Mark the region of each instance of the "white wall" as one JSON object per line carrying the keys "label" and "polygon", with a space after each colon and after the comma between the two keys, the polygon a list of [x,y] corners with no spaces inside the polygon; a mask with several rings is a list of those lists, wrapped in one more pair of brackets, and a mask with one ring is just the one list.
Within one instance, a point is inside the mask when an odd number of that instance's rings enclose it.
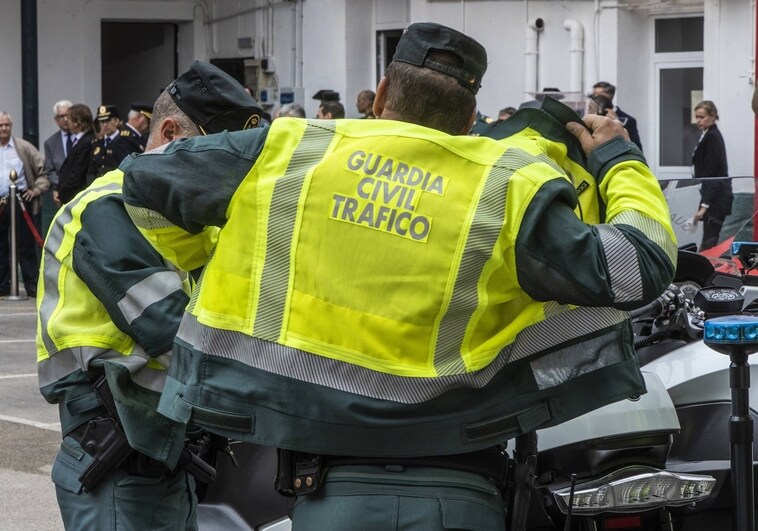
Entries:
{"label": "white wall", "polygon": [[[0,111],[9,112],[13,122],[13,135],[22,136],[23,130],[21,68],[21,36],[20,29],[21,23],[20,2],[4,2],[0,19],[0,73]],[[48,111],[48,116],[52,116],[52,111]]]}
{"label": "white wall", "polygon": [[[500,108],[525,102],[524,85],[526,20],[542,17],[546,25],[539,36],[538,88],[553,86],[565,89],[569,83],[569,33],[562,27],[566,18],[580,21],[584,31],[583,91],[601,78],[618,85],[617,103],[638,118],[644,146],[649,151],[656,123],[650,61],[651,15],[641,10],[613,9],[613,2],[586,0],[303,0],[299,2],[274,1],[266,10],[252,10],[266,5],[266,0],[38,0],[40,140],[54,132],[50,106],[62,97],[94,106],[100,103],[100,21],[170,21],[179,24],[179,70],[185,69],[193,59],[274,55],[278,86],[304,86],[306,113],[314,117],[318,103],[310,98],[318,89],[329,88],[340,91],[348,116],[356,116],[354,102],[358,91],[375,86],[376,30],[401,29],[414,21],[428,20],[444,23],[472,35],[488,49],[489,64],[478,99],[481,112],[494,116]],[[721,115],[721,127],[726,139],[732,175],[753,173],[753,117],[750,108],[754,20],[751,1],[703,0],[706,23],[705,64],[705,96],[717,102]],[[21,117],[20,46],[20,0],[6,0],[0,20],[0,108],[11,112],[20,132]],[[238,37],[253,37],[256,49],[239,49]]]}
{"label": "white wall", "polygon": [[[604,58],[601,63],[600,74],[595,81],[609,81],[617,87],[614,103],[637,119],[638,128],[644,151],[650,155],[653,151],[654,128],[658,126],[655,119],[654,98],[650,91],[652,86],[652,71],[650,59],[652,53],[650,32],[652,27],[648,16],[637,11],[615,10],[602,11],[599,24],[603,26],[610,17],[617,17],[617,39],[612,39],[612,31],[602,37],[600,42],[605,43],[609,39],[618,44],[613,47],[613,56]],[[603,64],[613,64],[612,68],[607,71],[603,68]],[[616,74],[612,75],[614,69]]]}
{"label": "white wall", "polygon": [[730,176],[753,175],[754,131],[755,118],[751,110],[751,100],[754,88],[751,83],[753,51],[755,47],[752,37],[754,29],[750,2],[713,1],[707,0],[705,7],[705,51],[704,98],[713,100],[719,111],[720,118],[719,126],[726,144]]}
{"label": "white wall", "polygon": [[303,27],[303,76],[305,91],[305,108],[308,117],[315,117],[319,102],[312,99],[313,94],[322,89],[331,89],[340,92],[343,105],[349,101],[351,96],[346,94],[348,73],[346,67],[347,47],[361,44],[356,42],[347,43],[345,35],[348,22],[346,18],[346,0],[320,0],[304,2],[303,9],[304,22]]}

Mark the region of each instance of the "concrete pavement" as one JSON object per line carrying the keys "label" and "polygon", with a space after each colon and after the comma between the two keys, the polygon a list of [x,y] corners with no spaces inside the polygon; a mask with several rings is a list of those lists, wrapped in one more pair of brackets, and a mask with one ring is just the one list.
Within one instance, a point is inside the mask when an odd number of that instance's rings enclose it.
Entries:
{"label": "concrete pavement", "polygon": [[63,529],[57,506],[54,487],[50,479],[51,468],[60,440],[57,408],[45,402],[38,390],[36,371],[36,351],[34,341],[36,326],[35,299],[11,300],[0,296],[0,529],[11,531],[57,531]]}

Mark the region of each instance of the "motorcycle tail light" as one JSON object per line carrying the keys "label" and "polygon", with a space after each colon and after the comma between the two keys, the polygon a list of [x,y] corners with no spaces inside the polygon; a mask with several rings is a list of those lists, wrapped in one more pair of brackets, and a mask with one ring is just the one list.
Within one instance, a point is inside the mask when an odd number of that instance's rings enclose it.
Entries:
{"label": "motorcycle tail light", "polygon": [[[704,475],[680,474],[648,467],[626,467],[596,480],[578,484],[574,488],[572,514],[597,514],[607,512],[625,512],[647,510],[664,506],[678,506],[696,503],[705,499],[710,495],[716,481],[713,477]],[[571,488],[567,487],[554,492],[554,497],[560,510],[566,515],[568,508]]]}

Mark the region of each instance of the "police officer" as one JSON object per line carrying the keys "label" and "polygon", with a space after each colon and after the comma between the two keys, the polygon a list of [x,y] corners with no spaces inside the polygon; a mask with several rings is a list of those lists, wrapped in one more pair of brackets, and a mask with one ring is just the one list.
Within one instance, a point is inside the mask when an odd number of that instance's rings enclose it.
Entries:
{"label": "police officer", "polygon": [[142,102],[134,102],[130,104],[130,110],[126,122],[123,123],[118,135],[111,146],[113,159],[119,163],[127,156],[132,153],[140,153],[144,152],[150,125],[150,120],[152,115],[153,105]]}
{"label": "police officer", "polygon": [[121,132],[120,126],[121,122],[118,111],[117,106],[104,104],[98,107],[96,118],[100,126],[100,136],[97,140],[93,142],[91,158],[89,168],[87,172],[87,184],[90,184],[95,178],[99,177],[112,170],[117,168],[120,161],[117,154],[114,150],[115,143]]}
{"label": "police officer", "polygon": [[[476,115],[476,96],[487,64],[486,52],[475,40],[440,24],[422,23],[410,25],[376,91],[375,120],[307,121],[281,117],[270,128],[196,138],[158,154],[134,159],[125,168],[124,201],[133,220],[160,251],[186,269],[206,265],[174,344],[174,361],[158,409],[175,421],[193,420],[224,435],[281,448],[278,488],[296,494],[292,529],[505,529],[500,443],[523,432],[559,423],[601,406],[645,391],[633,349],[627,311],[654,299],[673,278],[676,246],[661,188],[620,125],[602,116],[587,117],[584,125],[538,109],[529,126],[498,140],[467,136]],[[576,189],[564,166],[578,182],[587,179],[594,225],[578,216]],[[597,196],[603,199],[608,214],[601,218]]]}
{"label": "police officer", "polygon": [[[94,181],[90,187],[62,208],[54,218],[42,258],[37,346],[40,390],[47,401],[59,405],[63,441],[51,473],[66,529],[196,529],[194,481],[186,472],[206,477],[209,471],[185,450],[184,425],[170,421],[155,411],[170,359],[170,347],[189,297],[189,277],[166,264],[139,233],[126,214],[121,197],[122,173],[117,169]],[[155,104],[154,121],[147,145],[150,150],[181,138],[207,133],[257,126],[262,110],[241,85],[211,64],[196,62],[161,94]],[[113,116],[106,106],[99,114]]]}
{"label": "police officer", "polygon": [[485,132],[495,121],[494,119],[489,116],[483,114],[479,111],[477,111],[476,118],[474,124],[469,132],[469,134],[474,136],[478,136]]}

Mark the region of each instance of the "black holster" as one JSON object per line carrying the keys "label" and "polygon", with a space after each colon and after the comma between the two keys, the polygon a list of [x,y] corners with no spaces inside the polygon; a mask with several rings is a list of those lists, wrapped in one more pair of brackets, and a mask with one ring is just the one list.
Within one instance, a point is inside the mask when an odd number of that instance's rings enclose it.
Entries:
{"label": "black holster", "polygon": [[[207,463],[187,447],[182,449],[176,469],[172,471],[163,463],[137,451],[131,447],[119,421],[114,399],[104,375],[92,386],[109,415],[90,420],[85,426],[70,434],[78,439],[83,449],[94,458],[79,478],[85,492],[91,492],[102,478],[111,468],[119,467],[131,474],[149,477],[161,477],[182,469],[195,477],[199,483],[212,483],[215,478],[215,468]],[[199,452],[202,448],[192,448]]]}
{"label": "black holster", "polygon": [[90,464],[78,478],[85,492],[91,492],[104,475],[112,468],[121,466],[135,451],[129,446],[127,438],[116,421],[109,417],[99,417],[88,422],[81,437],[81,447],[94,458]]}

